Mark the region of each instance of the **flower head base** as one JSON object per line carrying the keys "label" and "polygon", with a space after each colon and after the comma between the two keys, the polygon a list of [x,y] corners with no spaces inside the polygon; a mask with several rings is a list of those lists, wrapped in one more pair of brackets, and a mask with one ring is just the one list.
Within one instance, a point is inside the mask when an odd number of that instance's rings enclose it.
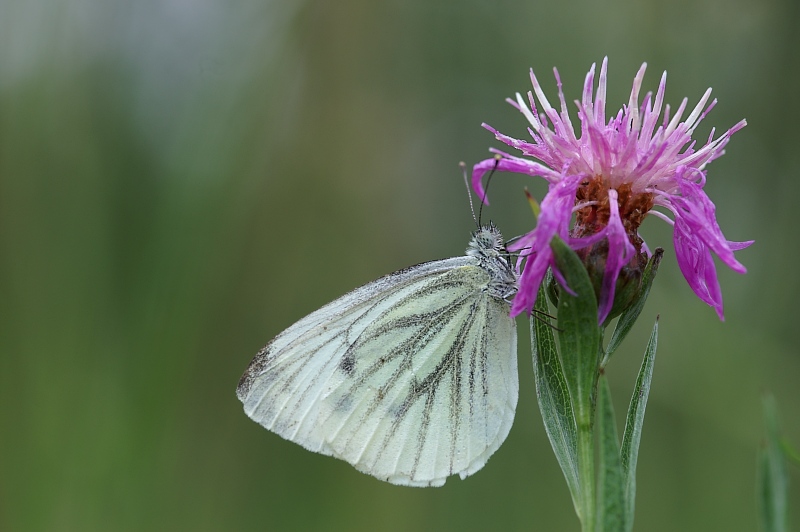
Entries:
{"label": "flower head base", "polygon": [[[642,65],[635,78],[628,104],[606,122],[605,109],[607,58],[602,63],[597,90],[593,91],[596,66],[587,73],[581,102],[576,100],[581,136],[576,136],[565,101],[558,72],[554,69],[558,90],[560,109],[552,107],[531,70],[533,93],[529,92],[527,104],[520,94],[508,101],[524,115],[530,124],[531,141],[511,138],[484,124],[499,140],[540,162],[494,150],[501,157],[488,159],[475,165],[472,178],[474,188],[483,201],[487,201],[481,178],[492,168],[542,177],[550,184],[542,203],[537,227],[508,248],[520,251],[520,261],[524,262],[519,291],[512,306],[512,315],[532,310],[538,289],[549,267],[563,286],[563,280],[555,265],[549,242],[558,235],[581,255],[588,267],[599,271],[599,322],[603,323],[611,314],[619,284],[626,285],[626,275],[639,269],[649,252],[638,232],[639,226],[649,213],[674,226],[674,243],[679,266],[693,291],[723,318],[721,294],[711,251],[736,272],[745,273],[745,267],[735,259],[733,252],[753,242],[727,242],[716,222],[714,205],[703,190],[706,164],[722,155],[731,135],[746,125],[744,119],[715,139],[713,128],[706,144],[696,150],[692,135],[698,124],[716,104],[716,99],[707,105],[711,92],[709,88],[686,119],[681,121],[687,105],[685,98],[671,118],[669,105],[664,105],[666,77],[664,73],[655,96],[648,92],[640,106],[639,94],[646,67]],[[674,216],[653,209],[656,205]],[[570,227],[573,214],[577,217],[574,226]]]}

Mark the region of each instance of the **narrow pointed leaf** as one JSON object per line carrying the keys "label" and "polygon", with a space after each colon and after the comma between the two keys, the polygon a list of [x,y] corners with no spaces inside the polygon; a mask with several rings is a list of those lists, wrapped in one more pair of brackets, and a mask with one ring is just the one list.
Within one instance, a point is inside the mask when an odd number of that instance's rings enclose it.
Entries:
{"label": "narrow pointed leaf", "polygon": [[594,289],[584,266],[577,255],[560,239],[556,237],[551,244],[558,268],[574,295],[564,288],[560,289],[558,308],[559,345],[565,378],[571,395],[578,425],[592,426],[594,407],[594,396],[598,371],[601,332],[597,322],[598,312]]}
{"label": "narrow pointed leaf", "polygon": [[626,513],[624,477],[620,456],[619,443],[613,407],[608,382],[605,376],[601,376],[599,384],[598,411],[599,445],[599,463],[598,517],[597,521],[600,530],[612,532],[625,530]]}
{"label": "narrow pointed leaf", "polygon": [[544,289],[540,288],[535,308],[540,314],[530,318],[530,330],[534,373],[539,406],[547,434],[569,488],[576,510],[580,507],[580,493],[576,445],[577,435],[574,415],[566,382],[558,355],[552,326],[547,323],[548,318],[542,317],[548,310]]}
{"label": "narrow pointed leaf", "polygon": [[788,530],[788,509],[787,505],[788,487],[788,479],[786,459],[782,446],[777,409],[773,396],[769,396],[764,399],[764,410],[767,428],[767,438],[759,454],[759,480],[758,487],[760,528],[765,532],[784,532]]}
{"label": "narrow pointed leaf", "polygon": [[632,304],[621,314],[605,352],[605,356],[601,365],[603,368],[607,363],[609,358],[620,345],[630,331],[643,309],[663,255],[663,248],[657,248],[647,265],[644,271],[639,294]]}
{"label": "narrow pointed leaf", "polygon": [[601,330],[598,324],[598,311],[595,293],[587,272],[581,260],[563,241],[556,237],[551,243],[557,268],[568,287],[561,287],[558,299],[558,344],[564,375],[572,403],[577,429],[577,459],[581,493],[578,514],[584,530],[594,531],[597,517],[596,502],[594,431],[594,414],[599,361],[602,356]]}
{"label": "narrow pointed leaf", "polygon": [[658,337],[658,321],[657,319],[645,352],[627,413],[621,452],[621,460],[623,472],[625,478],[626,530],[632,529],[635,508],[636,470],[638,454],[644,417],[651,384]]}

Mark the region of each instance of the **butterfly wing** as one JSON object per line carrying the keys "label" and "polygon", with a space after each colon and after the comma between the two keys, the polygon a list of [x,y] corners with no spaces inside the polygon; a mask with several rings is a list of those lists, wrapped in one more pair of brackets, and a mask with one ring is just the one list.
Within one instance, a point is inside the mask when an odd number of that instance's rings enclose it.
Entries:
{"label": "butterfly wing", "polygon": [[268,429],[310,450],[346,460],[359,470],[395,484],[416,486],[443,485],[448,475],[459,473],[463,478],[479,470],[507,436],[513,419],[518,393],[515,322],[509,317],[509,303],[488,294],[489,273],[471,257],[462,257],[418,265],[374,281],[330,303],[288,328],[257,354],[236,389],[247,415]]}

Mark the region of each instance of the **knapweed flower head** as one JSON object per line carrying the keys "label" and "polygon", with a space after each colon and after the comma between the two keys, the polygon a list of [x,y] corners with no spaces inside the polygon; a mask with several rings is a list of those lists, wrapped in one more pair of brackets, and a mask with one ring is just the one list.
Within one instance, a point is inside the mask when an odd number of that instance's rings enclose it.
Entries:
{"label": "knapweed flower head", "polygon": [[745,268],[732,253],[753,243],[727,241],[716,222],[714,205],[703,190],[707,164],[722,155],[731,136],[747,124],[744,119],[715,139],[713,128],[705,144],[697,150],[691,134],[717,101],[708,102],[712,89],[708,89],[691,112],[682,120],[688,104],[685,98],[671,117],[669,104],[664,105],[666,71],[662,77],[654,98],[649,91],[639,105],[639,95],[647,63],[642,65],[635,78],[628,104],[607,120],[605,106],[608,58],[602,62],[596,93],[594,89],[595,64],[587,74],[581,101],[575,101],[581,131],[576,136],[557,72],[554,68],[560,109],[555,109],[547,100],[538,81],[531,70],[532,89],[526,102],[520,94],[508,101],[527,118],[532,140],[513,139],[484,124],[499,140],[537,161],[494,150],[497,156],[474,165],[472,184],[482,201],[487,201],[481,178],[492,169],[543,177],[550,187],[542,200],[536,228],[509,246],[511,251],[519,251],[522,268],[519,291],[512,304],[512,317],[533,308],[538,289],[549,267],[560,284],[566,284],[558,271],[550,245],[552,239],[558,235],[587,262],[601,265],[598,321],[603,324],[612,309],[621,275],[626,269],[639,270],[649,252],[638,231],[645,216],[654,215],[673,226],[675,251],[680,269],[694,292],[723,318],[722,299],[712,252],[734,271],[745,274]]}

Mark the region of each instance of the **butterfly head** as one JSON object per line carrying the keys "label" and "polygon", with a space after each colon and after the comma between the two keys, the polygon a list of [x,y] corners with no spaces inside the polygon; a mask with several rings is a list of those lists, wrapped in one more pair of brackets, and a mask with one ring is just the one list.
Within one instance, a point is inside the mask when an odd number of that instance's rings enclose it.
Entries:
{"label": "butterfly head", "polygon": [[488,226],[484,226],[473,233],[466,252],[467,255],[476,257],[480,259],[487,259],[491,260],[506,254],[504,241],[502,235],[492,222]]}

